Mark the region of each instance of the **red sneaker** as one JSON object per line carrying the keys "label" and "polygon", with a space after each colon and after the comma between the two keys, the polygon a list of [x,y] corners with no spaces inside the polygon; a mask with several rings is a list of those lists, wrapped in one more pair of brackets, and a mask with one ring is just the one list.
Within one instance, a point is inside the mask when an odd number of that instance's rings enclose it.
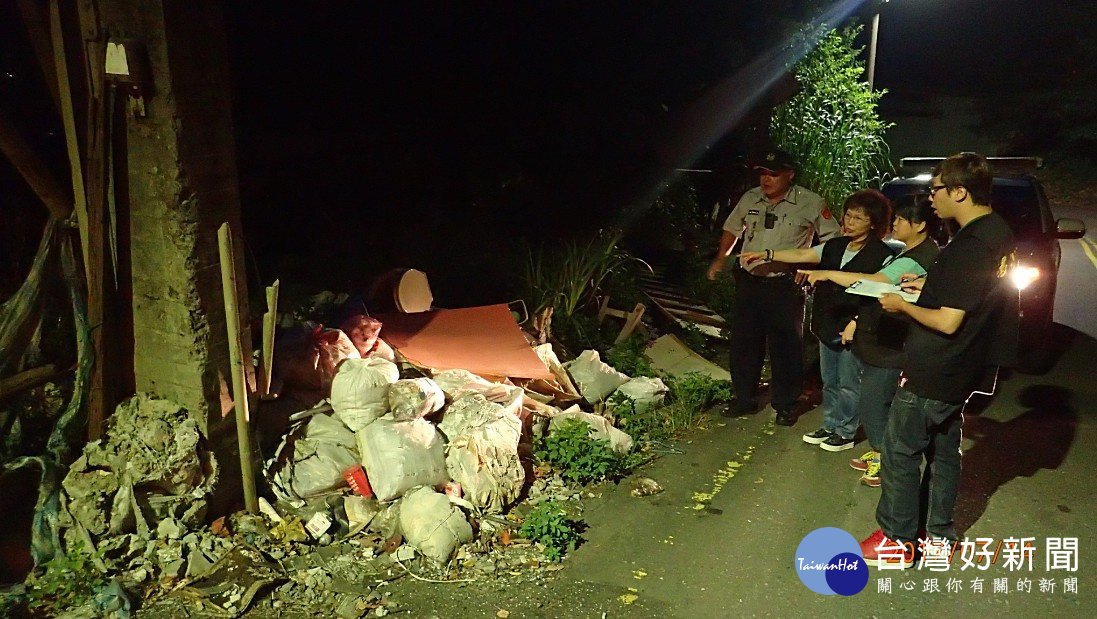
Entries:
{"label": "red sneaker", "polygon": [[879,529],[860,543],[861,551],[866,564],[883,569],[904,569],[914,566],[914,545],[910,543],[900,543],[889,538]]}

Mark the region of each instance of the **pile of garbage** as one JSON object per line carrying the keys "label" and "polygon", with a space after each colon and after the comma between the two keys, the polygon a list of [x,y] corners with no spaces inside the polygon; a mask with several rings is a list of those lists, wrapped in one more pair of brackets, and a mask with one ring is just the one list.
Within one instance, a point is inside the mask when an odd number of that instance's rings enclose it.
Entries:
{"label": "pile of garbage", "polygon": [[[207,501],[217,482],[218,467],[197,425],[179,405],[142,394],[120,405],[108,422],[105,438],[87,445],[64,479],[60,519],[67,547],[88,549],[102,572],[114,575],[112,592],[144,591],[147,599],[209,608],[229,616],[239,614],[260,598],[276,607],[301,604],[334,609],[337,617],[383,616],[395,606],[384,592],[385,583],[410,573],[448,580],[463,572],[474,577],[512,573],[514,566],[540,565],[536,546],[511,539],[519,523],[511,508],[521,501],[579,498],[580,494],[556,477],[536,476],[532,460],[534,437],[550,435],[567,420],[580,419],[621,454],[632,448],[632,439],[590,405],[621,394],[631,399],[639,412],[660,405],[668,389],[656,378],[630,378],[602,362],[594,350],[562,364],[547,344],[532,347],[554,378],[490,380],[463,369],[433,371],[409,364],[379,339],[380,323],[366,316],[351,316],[336,330],[305,323],[282,341],[280,371],[283,393],[305,393],[315,403],[294,413],[278,447],[263,466],[269,492],[260,491],[260,514],[239,513],[207,523]],[[113,617],[128,617],[129,602],[117,604]]]}

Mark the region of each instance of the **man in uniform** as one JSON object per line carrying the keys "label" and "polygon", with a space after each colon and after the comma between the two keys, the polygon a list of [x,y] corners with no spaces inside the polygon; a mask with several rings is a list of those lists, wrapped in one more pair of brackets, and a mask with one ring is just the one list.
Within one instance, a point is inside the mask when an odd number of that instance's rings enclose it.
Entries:
{"label": "man in uniform", "polygon": [[[756,395],[767,344],[772,366],[771,404],[777,413],[776,423],[783,425],[795,424],[795,406],[802,388],[802,332],[804,312],[804,292],[794,278],[795,266],[761,259],[749,265],[741,264],[742,271],[736,274],[737,289],[732,332],[731,373],[736,402],[728,409],[727,415],[751,414],[759,410]],[[794,158],[788,152],[773,150],[764,154],[754,168],[760,175],[759,187],[746,191],[725,222],[718,252],[708,271],[709,280],[714,279],[723,267],[737,240],[743,238],[742,251],[771,251],[812,247],[815,235],[823,242],[839,234],[840,228],[820,196],[794,183],[796,171]]]}

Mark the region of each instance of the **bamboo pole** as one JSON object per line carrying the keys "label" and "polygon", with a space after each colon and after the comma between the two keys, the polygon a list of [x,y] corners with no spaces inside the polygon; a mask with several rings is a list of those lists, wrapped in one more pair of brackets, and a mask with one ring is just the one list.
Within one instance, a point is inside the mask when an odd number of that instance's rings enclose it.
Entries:
{"label": "bamboo pole", "polygon": [[252,462],[252,453],[249,429],[249,400],[240,337],[240,320],[238,312],[238,293],[231,231],[228,223],[223,223],[218,231],[219,251],[232,382],[241,470],[246,509],[253,514],[258,512],[258,506]]}
{"label": "bamboo pole", "polygon": [[61,106],[61,112],[65,134],[73,188],[74,207],[77,217],[81,240],[82,255],[87,273],[89,261],[88,251],[89,245],[89,235],[87,205],[82,168],[82,161],[75,119],[71,88],[62,29],[60,11],[58,0],[51,0],[49,9],[50,25],[54,56],[54,63]]}
{"label": "bamboo pole", "polygon": [[262,386],[260,392],[261,397],[269,398],[272,378],[274,341],[277,318],[277,309],[280,284],[279,280],[275,280],[272,286],[266,288],[267,311],[263,314],[263,323],[261,359],[261,380]]}

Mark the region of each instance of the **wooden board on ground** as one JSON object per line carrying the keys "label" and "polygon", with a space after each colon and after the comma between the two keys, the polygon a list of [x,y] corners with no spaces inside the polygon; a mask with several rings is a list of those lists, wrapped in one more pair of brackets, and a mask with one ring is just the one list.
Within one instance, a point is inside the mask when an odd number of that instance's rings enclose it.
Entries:
{"label": "wooden board on ground", "polygon": [[688,347],[678,338],[670,333],[660,337],[645,351],[645,355],[650,359],[654,368],[667,374],[678,376],[691,372],[697,372],[718,380],[730,380],[730,374],[727,370],[709,361]]}

